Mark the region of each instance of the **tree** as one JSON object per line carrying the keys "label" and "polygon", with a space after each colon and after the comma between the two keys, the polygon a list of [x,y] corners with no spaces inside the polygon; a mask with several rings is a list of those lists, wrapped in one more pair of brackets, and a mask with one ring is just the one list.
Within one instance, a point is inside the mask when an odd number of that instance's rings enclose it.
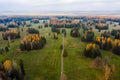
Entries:
{"label": "tree", "polygon": [[7,53],[9,50],[9,49],[6,45],[5,50]]}
{"label": "tree", "polygon": [[66,50],[65,48],[63,55],[63,57],[67,57],[68,55],[67,51]]}
{"label": "tree", "polygon": [[92,43],[89,44],[88,43],[84,51],[84,56],[92,58],[101,57],[102,56],[100,52],[99,48],[96,44]]}

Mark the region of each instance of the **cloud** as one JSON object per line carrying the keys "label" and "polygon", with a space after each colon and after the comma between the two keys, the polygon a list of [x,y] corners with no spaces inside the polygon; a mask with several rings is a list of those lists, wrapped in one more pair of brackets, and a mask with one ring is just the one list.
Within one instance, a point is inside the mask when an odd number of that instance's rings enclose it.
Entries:
{"label": "cloud", "polygon": [[48,11],[53,11],[51,10],[58,11],[95,11],[93,10],[98,11],[113,11],[117,10],[120,11],[120,0],[0,0],[0,12],[33,12]]}

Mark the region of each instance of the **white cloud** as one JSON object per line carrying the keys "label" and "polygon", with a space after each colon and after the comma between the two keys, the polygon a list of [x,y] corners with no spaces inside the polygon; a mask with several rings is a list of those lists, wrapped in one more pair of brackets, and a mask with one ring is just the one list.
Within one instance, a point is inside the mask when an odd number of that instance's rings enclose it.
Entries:
{"label": "white cloud", "polygon": [[110,10],[120,10],[120,0],[0,0],[0,12],[5,11],[9,12],[10,11],[14,11],[18,12],[27,11],[36,12],[40,11],[55,10],[60,11],[58,10],[68,11],[66,10],[73,11],[86,11],[99,10],[97,11],[105,10],[103,11],[107,10],[105,11]]}

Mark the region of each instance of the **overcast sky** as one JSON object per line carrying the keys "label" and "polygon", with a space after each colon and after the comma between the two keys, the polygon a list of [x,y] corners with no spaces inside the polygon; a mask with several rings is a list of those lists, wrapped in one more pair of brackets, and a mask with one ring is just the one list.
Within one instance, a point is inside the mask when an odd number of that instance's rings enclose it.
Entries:
{"label": "overcast sky", "polygon": [[37,12],[44,11],[42,12],[47,11],[120,11],[120,0],[0,0],[0,13],[5,12],[35,12],[33,13]]}

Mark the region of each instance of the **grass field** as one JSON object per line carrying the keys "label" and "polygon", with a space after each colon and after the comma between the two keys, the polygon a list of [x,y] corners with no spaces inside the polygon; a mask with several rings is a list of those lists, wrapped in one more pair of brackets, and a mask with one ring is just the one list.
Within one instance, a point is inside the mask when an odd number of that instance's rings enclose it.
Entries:
{"label": "grass field", "polygon": [[[7,53],[2,54],[4,55],[0,55],[0,60],[4,60],[6,58],[13,59],[17,61],[19,61],[19,59],[23,59],[24,61],[25,68],[27,80],[60,80],[60,65],[61,57],[60,59],[61,51],[60,46],[62,43],[62,34],[59,34],[59,38],[58,40],[54,40],[52,36],[48,36],[48,32],[51,32],[51,28],[42,28],[44,29],[40,29],[40,33],[46,37],[47,41],[47,43],[44,48],[40,50],[26,51],[20,51],[19,49],[19,45],[22,38],[26,36],[27,35],[26,31],[21,32],[21,39],[18,39],[14,40],[10,45],[10,51]],[[92,66],[94,61],[94,59],[87,58],[83,56],[83,51],[87,43],[81,41],[81,38],[74,38],[70,36],[70,29],[67,29],[67,35],[65,39],[67,42],[66,46],[65,44],[65,49],[67,50],[68,56],[64,58],[64,72],[67,80],[103,80],[102,77],[104,76],[104,72],[100,69],[96,69]],[[103,57],[108,57],[111,64],[115,64],[115,68],[116,70],[114,78],[114,80],[120,80],[120,57],[114,54],[110,51],[107,51],[101,50]],[[1,36],[0,37],[0,48],[6,46],[7,41],[3,40]],[[33,24],[32,26],[37,28],[38,25],[43,25],[41,24]],[[95,36],[101,35],[100,34],[100,33],[96,31],[95,32]],[[82,36],[82,30],[80,30],[81,34]],[[0,33],[1,35],[1,31]]]}

